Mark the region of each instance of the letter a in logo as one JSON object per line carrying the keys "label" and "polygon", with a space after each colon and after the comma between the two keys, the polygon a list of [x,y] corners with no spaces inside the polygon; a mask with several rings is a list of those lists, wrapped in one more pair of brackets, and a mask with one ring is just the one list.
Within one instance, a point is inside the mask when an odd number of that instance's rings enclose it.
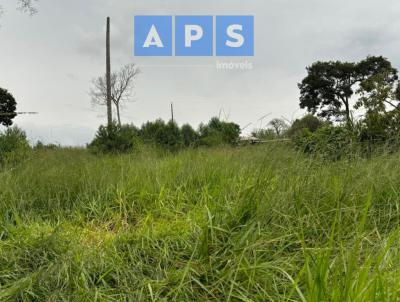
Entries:
{"label": "letter a in logo", "polygon": [[144,48],[147,48],[151,46],[162,47],[160,48],[164,47],[164,46],[156,29],[154,25],[153,24],[146,39],[146,40],[143,45]]}
{"label": "letter a in logo", "polygon": [[134,16],[134,56],[172,56],[172,16]]}

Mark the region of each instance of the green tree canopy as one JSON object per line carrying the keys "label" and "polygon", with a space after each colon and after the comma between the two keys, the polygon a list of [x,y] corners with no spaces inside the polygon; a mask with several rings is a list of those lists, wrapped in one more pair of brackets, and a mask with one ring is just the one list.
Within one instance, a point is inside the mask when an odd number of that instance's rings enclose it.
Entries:
{"label": "green tree canopy", "polygon": [[230,144],[234,144],[238,141],[239,137],[241,131],[240,126],[234,123],[221,121],[219,118],[215,117],[210,120],[208,124],[204,125],[200,125],[199,130],[200,135],[202,142],[206,145],[216,145],[221,143]]}
{"label": "green tree canopy", "polygon": [[349,123],[351,119],[351,109],[350,100],[355,93],[356,85],[361,85],[366,81],[368,81],[376,75],[384,72],[388,74],[388,80],[393,81],[397,80],[397,71],[385,57],[369,57],[357,63],[336,61],[323,62],[319,61],[306,68],[308,74],[299,85],[300,92],[300,107],[305,108],[310,112],[324,118],[328,119],[335,118],[339,120],[344,118]]}
{"label": "green tree canopy", "polygon": [[183,142],[186,147],[193,146],[196,142],[198,139],[198,135],[196,131],[194,130],[192,126],[188,124],[184,124],[181,128],[181,132],[183,140]]}
{"label": "green tree canopy", "polygon": [[361,83],[358,92],[361,96],[357,102],[354,108],[359,108],[363,107],[370,113],[378,113],[382,114],[394,109],[398,110],[400,105],[400,88],[399,84],[397,80],[397,75],[395,76],[389,71],[385,70],[381,72],[372,76],[366,80]]}
{"label": "green tree canopy", "polygon": [[3,125],[7,127],[12,125],[13,124],[13,120],[16,116],[16,105],[17,105],[16,101],[12,95],[12,94],[7,91],[7,90],[0,88],[0,125]]}
{"label": "green tree canopy", "polygon": [[303,117],[299,119],[296,119],[291,126],[288,131],[288,135],[289,137],[293,137],[300,134],[304,129],[308,129],[310,132],[314,132],[325,125],[329,125],[328,124],[319,118],[310,114],[308,114]]}

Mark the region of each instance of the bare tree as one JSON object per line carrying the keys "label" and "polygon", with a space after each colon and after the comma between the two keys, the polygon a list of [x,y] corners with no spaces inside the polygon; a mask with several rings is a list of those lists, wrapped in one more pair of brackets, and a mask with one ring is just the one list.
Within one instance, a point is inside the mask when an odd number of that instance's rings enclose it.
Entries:
{"label": "bare tree", "polygon": [[30,13],[28,14],[32,15],[38,12],[37,11],[37,10],[33,3],[34,2],[38,1],[36,0],[18,0],[18,9],[23,12],[26,13]]}
{"label": "bare tree", "polygon": [[[37,9],[34,5],[34,1],[35,2],[39,0],[17,0],[18,10],[19,10],[24,13],[28,13],[29,15],[33,15],[37,13]],[[4,12],[3,7],[0,2],[0,18]]]}
{"label": "bare tree", "polygon": [[288,125],[286,123],[283,119],[279,119],[277,118],[270,121],[269,124],[273,129],[278,137],[282,135],[284,131],[288,129]]}
{"label": "bare tree", "polygon": [[[124,66],[117,72],[111,73],[111,99],[116,109],[118,124],[121,125],[121,117],[120,115],[123,104],[131,100],[133,96],[134,92],[134,88],[135,80],[140,71],[135,64],[129,64]],[[90,92],[92,100],[92,105],[96,105],[107,106],[107,83],[106,74],[102,77],[98,77],[92,81],[92,88]]]}

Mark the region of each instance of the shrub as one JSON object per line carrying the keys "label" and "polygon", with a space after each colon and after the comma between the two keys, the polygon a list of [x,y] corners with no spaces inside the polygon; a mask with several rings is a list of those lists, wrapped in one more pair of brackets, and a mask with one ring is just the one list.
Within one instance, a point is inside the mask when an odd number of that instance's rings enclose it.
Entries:
{"label": "shrub", "polygon": [[60,145],[52,144],[46,144],[39,140],[37,142],[34,147],[34,150],[56,150],[61,148],[61,146]]}
{"label": "shrub", "polygon": [[142,139],[146,142],[151,142],[156,143],[158,134],[163,129],[166,127],[165,122],[161,119],[157,119],[156,121],[152,122],[149,121],[142,125],[141,129],[140,130],[140,135]]}
{"label": "shrub", "polygon": [[380,145],[384,144],[397,146],[399,144],[400,122],[400,118],[398,110],[382,114],[375,112],[367,112],[364,119],[357,125],[357,129],[360,141],[369,145]]}
{"label": "shrub", "polygon": [[124,125],[120,126],[115,124],[110,125],[112,126],[100,126],[93,141],[89,144],[88,148],[94,153],[126,153],[131,152],[138,148],[140,143],[139,134],[139,130],[135,126],[131,125]]}
{"label": "shrub", "polygon": [[181,131],[178,125],[174,122],[170,121],[167,123],[160,119],[153,122],[148,122],[142,125],[140,132],[141,138],[146,142],[153,143],[161,148],[173,151],[180,149],[184,145],[183,138]]}
{"label": "shrub", "polygon": [[0,163],[15,163],[23,159],[30,148],[25,132],[17,127],[13,127],[11,128],[7,128],[5,132],[0,134]]}
{"label": "shrub", "polygon": [[302,130],[301,134],[298,134],[295,140],[296,147],[300,150],[305,153],[316,155],[329,160],[338,160],[356,155],[357,139],[353,133],[345,127],[339,126],[326,126],[321,128],[320,128],[314,133],[307,128]]}
{"label": "shrub", "polygon": [[295,137],[302,134],[304,129],[308,129],[312,133],[316,131],[320,128],[327,125],[328,124],[317,117],[311,114],[306,115],[300,119],[296,119],[291,126],[287,132],[288,137]]}
{"label": "shrub", "polygon": [[277,138],[277,136],[274,130],[272,129],[257,129],[252,132],[252,136],[253,136],[259,139],[264,140],[273,140]]}
{"label": "shrub", "polygon": [[199,134],[200,132],[200,145],[212,146],[222,144],[229,144],[233,145],[238,142],[241,130],[239,125],[232,123],[224,122],[219,120],[219,119],[215,117],[210,120],[208,124],[204,125],[200,125]]}
{"label": "shrub", "polygon": [[186,124],[181,127],[181,132],[184,146],[187,147],[194,146],[198,140],[199,139],[199,135],[198,134],[189,124]]}
{"label": "shrub", "polygon": [[155,135],[155,140],[157,144],[158,145],[168,150],[173,151],[179,150],[183,145],[183,138],[180,130],[178,126],[175,122],[170,121],[157,131]]}
{"label": "shrub", "polygon": [[206,135],[205,135],[199,140],[198,145],[203,146],[210,147],[217,146],[225,144],[223,137],[223,135],[219,132],[212,132]]}

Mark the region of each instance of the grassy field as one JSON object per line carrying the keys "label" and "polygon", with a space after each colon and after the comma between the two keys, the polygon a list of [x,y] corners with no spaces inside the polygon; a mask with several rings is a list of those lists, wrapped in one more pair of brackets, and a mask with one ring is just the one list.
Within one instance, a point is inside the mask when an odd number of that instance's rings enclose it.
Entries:
{"label": "grassy field", "polygon": [[135,155],[95,157],[82,150],[41,151],[28,156],[21,165],[1,169],[0,177],[0,301],[398,301],[400,297],[400,154],[351,161],[325,162],[303,156],[284,146],[261,146],[257,147],[192,150],[173,155],[163,155],[150,150]]}

